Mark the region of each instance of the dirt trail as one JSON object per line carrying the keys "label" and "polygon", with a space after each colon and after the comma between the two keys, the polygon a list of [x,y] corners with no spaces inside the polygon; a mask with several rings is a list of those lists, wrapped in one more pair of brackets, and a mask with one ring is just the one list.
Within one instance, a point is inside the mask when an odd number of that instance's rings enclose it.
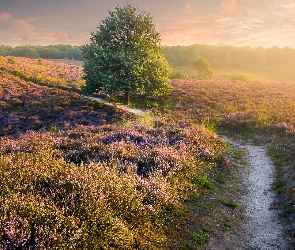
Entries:
{"label": "dirt trail", "polygon": [[249,192],[245,199],[246,205],[246,212],[249,218],[249,221],[245,228],[250,231],[246,232],[246,239],[251,247],[254,249],[288,249],[287,245],[283,237],[282,238],[283,227],[280,223],[279,218],[278,211],[272,208],[273,203],[276,199],[274,191],[271,190],[271,186],[274,180],[274,173],[275,169],[271,160],[266,154],[265,149],[260,147],[247,145],[245,148],[249,153],[250,168],[248,176],[244,180],[248,187]]}
{"label": "dirt trail", "polygon": [[124,110],[139,116],[143,117],[148,114],[145,112],[139,109],[133,108],[131,108],[127,105],[117,104],[114,102],[108,101],[102,98],[96,97],[86,96],[82,96],[84,97],[91,100],[95,100],[111,106],[116,107],[120,109]]}
{"label": "dirt trail", "polygon": [[240,203],[245,209],[245,214],[247,218],[246,223],[239,225],[238,230],[234,233],[237,235],[226,235],[228,241],[217,244],[214,240],[212,246],[208,249],[233,249],[262,250],[290,250],[294,248],[289,245],[287,241],[283,236],[283,226],[280,221],[279,215],[280,211],[275,208],[274,204],[276,200],[276,194],[271,188],[274,178],[275,168],[271,160],[267,155],[266,151],[263,147],[246,144],[224,138],[235,148],[239,148],[245,150],[249,168],[241,168],[241,172],[239,174],[242,179],[242,183],[246,190],[245,194],[241,196]]}

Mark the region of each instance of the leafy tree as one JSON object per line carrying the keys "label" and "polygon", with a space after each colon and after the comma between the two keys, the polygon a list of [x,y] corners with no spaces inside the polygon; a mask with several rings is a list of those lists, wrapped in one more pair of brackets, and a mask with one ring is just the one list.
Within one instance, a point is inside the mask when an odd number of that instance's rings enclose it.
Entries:
{"label": "leafy tree", "polygon": [[158,96],[171,92],[171,87],[167,79],[171,70],[167,61],[161,52],[160,41],[160,34],[155,31],[155,26],[149,13],[143,12],[138,12],[134,6],[128,4],[123,7],[117,6],[113,11],[109,11],[109,16],[100,23],[97,32],[91,33],[90,44],[86,45],[82,48],[84,59],[84,68],[86,84],[84,91],[87,93],[91,93],[98,89],[102,89],[109,94],[116,93],[121,91],[125,93],[125,103],[128,104],[130,92],[138,93],[150,96]]}
{"label": "leafy tree", "polygon": [[203,79],[207,77],[212,77],[213,73],[212,74],[212,69],[209,62],[207,58],[204,57],[200,57],[198,60],[193,62],[193,67],[197,69],[199,74],[199,78],[202,79]]}

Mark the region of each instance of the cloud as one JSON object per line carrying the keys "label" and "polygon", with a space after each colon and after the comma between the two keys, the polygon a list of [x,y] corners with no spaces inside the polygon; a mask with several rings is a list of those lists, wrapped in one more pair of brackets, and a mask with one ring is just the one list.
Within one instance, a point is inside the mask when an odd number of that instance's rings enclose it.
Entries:
{"label": "cloud", "polygon": [[10,18],[11,16],[11,14],[10,13],[2,12],[0,15],[0,20],[6,20]]}
{"label": "cloud", "polygon": [[222,8],[227,11],[235,11],[237,7],[237,3],[236,0],[225,0],[222,4]]}
{"label": "cloud", "polygon": [[194,11],[190,3],[187,3],[185,6],[185,13],[190,14],[194,13]]}
{"label": "cloud", "polygon": [[1,30],[2,36],[4,40],[0,40],[0,44],[7,43],[8,39],[9,40],[13,41],[11,45],[16,46],[24,44],[39,45],[47,44],[64,43],[69,43],[69,38],[67,33],[62,31],[57,31],[55,32],[48,29],[38,28],[32,24],[35,20],[34,18],[24,19],[9,18],[8,22],[1,26]]}
{"label": "cloud", "polygon": [[53,33],[53,34],[52,38],[57,41],[61,43],[65,43],[68,42],[69,38],[68,39],[68,34],[64,32],[56,32],[58,33]]}

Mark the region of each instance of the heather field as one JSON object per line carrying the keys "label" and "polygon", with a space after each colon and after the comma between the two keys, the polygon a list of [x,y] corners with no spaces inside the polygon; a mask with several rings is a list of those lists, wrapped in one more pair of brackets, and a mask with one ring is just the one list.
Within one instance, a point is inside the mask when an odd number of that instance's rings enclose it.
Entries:
{"label": "heather field", "polygon": [[[276,167],[276,180],[273,184],[273,188],[277,193],[281,200],[279,206],[282,210],[281,216],[287,220],[290,224],[285,231],[291,234],[294,240],[295,232],[294,228],[295,200],[295,155],[294,151],[295,139],[295,83],[275,83],[253,82],[233,81],[229,78],[216,76],[211,80],[204,81],[196,80],[173,80],[172,84],[174,91],[168,99],[170,107],[169,114],[165,113],[174,121],[183,119],[201,123],[210,130],[218,130],[220,133],[225,134],[268,147],[268,154],[271,156]],[[164,99],[161,103],[165,103]]]}
{"label": "heather field", "polygon": [[38,59],[34,59],[22,57],[0,57],[0,70],[7,73],[17,76],[23,80],[30,81],[36,83],[40,85],[45,85],[51,87],[57,87],[62,88],[68,90],[79,90],[84,84],[84,80],[80,79],[83,75],[82,67],[77,65],[75,61],[67,63],[56,61]]}
{"label": "heather field", "polygon": [[[234,81],[225,77],[215,77],[208,81],[192,80],[172,80],[174,91],[168,97],[143,101],[135,96],[131,99],[135,107],[152,107],[155,116],[144,119],[96,101],[91,101],[78,94],[83,83],[81,66],[37,59],[0,57],[0,203],[0,226],[1,248],[6,249],[200,249],[205,249],[211,235],[222,235],[238,221],[232,214],[237,205],[234,198],[228,194],[234,187],[229,190],[224,186],[230,171],[236,164],[238,153],[228,148],[217,132],[250,140],[257,144],[266,144],[277,168],[277,180],[273,185],[282,199],[283,217],[291,219],[294,214],[295,195],[294,184],[295,173],[294,158],[295,85],[291,84]],[[295,235],[291,227],[286,232]],[[216,206],[224,209],[216,211]]]}
{"label": "heather field", "polygon": [[[85,99],[78,94],[54,87],[47,79],[52,75],[52,62],[43,61],[41,73],[31,72],[31,65],[38,67],[34,59],[13,58],[14,63],[8,63],[8,59],[4,58],[0,74],[1,125],[0,130],[0,172],[1,179],[0,190],[1,208],[0,213],[1,243],[2,249],[61,249],[65,248],[84,249],[152,249],[197,245],[207,242],[209,235],[196,225],[190,229],[184,227],[187,208],[183,201],[196,201],[204,191],[213,189],[214,185],[208,178],[208,173],[217,167],[226,168],[230,165],[225,155],[225,144],[219,137],[209,132],[200,125],[182,121],[172,123],[165,116],[154,121],[149,125],[130,114],[105,106],[101,103]],[[27,75],[41,74],[46,83],[37,84],[14,74],[19,68]],[[58,63],[55,67],[69,69],[62,72],[69,79],[78,75],[70,66]],[[186,233],[185,237],[175,229],[182,226]],[[194,240],[199,234],[200,240]],[[63,79],[63,74],[56,77]]]}

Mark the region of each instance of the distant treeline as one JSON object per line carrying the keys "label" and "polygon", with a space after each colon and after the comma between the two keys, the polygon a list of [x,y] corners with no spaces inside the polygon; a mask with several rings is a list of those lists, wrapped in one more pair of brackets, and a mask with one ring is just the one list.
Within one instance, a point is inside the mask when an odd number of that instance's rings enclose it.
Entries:
{"label": "distant treeline", "polygon": [[258,65],[265,65],[269,66],[280,65],[295,65],[295,50],[288,47],[281,48],[277,47],[266,48],[260,47],[246,47],[224,46],[196,45],[189,46],[164,46],[163,51],[167,59],[175,68],[185,66],[190,66],[194,60],[201,56],[206,57],[214,68],[241,68],[241,69],[254,67]]}
{"label": "distant treeline", "polygon": [[[267,48],[259,47],[246,47],[224,46],[199,45],[186,46],[164,46],[162,50],[167,59],[174,68],[186,66],[191,66],[192,62],[202,56],[208,59],[212,67],[217,68],[242,68],[240,69],[255,67],[263,65],[269,66],[280,65],[295,65],[295,49],[287,47],[282,48],[276,47]],[[33,58],[56,59],[64,59],[83,60],[81,46],[64,45],[60,44],[59,45],[39,46],[16,46],[15,48],[8,46],[0,46],[0,56],[15,56]]]}
{"label": "distant treeline", "polygon": [[32,58],[55,59],[62,59],[79,60],[83,60],[82,52],[80,48],[82,48],[80,46],[64,45],[60,44],[60,45],[38,46],[33,46],[29,45],[25,46],[16,46],[15,48],[8,46],[0,46],[0,56],[11,56],[24,57]]}

